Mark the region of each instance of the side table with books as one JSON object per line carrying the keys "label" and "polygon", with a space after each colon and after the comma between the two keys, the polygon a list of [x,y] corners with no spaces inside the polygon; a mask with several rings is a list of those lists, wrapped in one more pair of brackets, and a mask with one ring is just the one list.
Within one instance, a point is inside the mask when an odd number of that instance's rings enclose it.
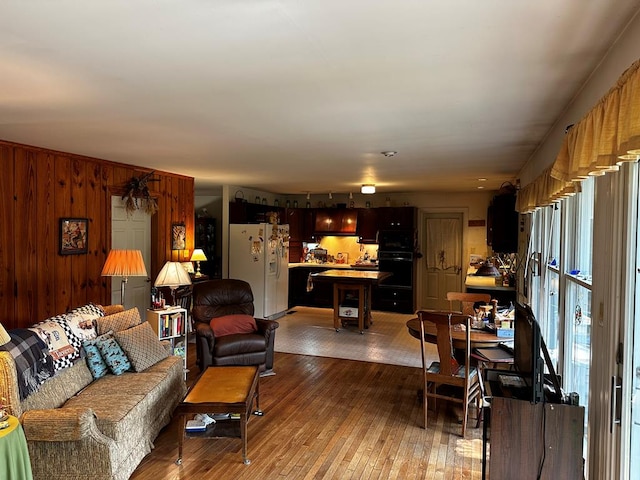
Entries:
{"label": "side table with books", "polygon": [[184,368],[184,379],[186,380],[188,371],[187,364],[188,327],[187,322],[188,317],[186,309],[179,307],[165,307],[167,308],[157,310],[147,309],[146,318],[161,341],[167,341],[171,344],[172,353],[183,358]]}

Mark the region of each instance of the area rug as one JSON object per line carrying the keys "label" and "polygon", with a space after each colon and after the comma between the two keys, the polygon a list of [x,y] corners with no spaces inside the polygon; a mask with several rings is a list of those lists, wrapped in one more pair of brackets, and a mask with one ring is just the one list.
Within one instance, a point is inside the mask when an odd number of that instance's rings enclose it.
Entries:
{"label": "area rug", "polygon": [[[360,335],[356,325],[348,325],[336,332],[333,326],[333,310],[324,308],[295,307],[278,320],[280,327],[276,330],[275,343],[275,351],[278,352],[327,357],[421,368],[420,342],[408,333],[406,321],[416,316],[394,313],[373,311],[373,324]],[[428,362],[437,360],[437,346],[429,344],[427,358]]]}

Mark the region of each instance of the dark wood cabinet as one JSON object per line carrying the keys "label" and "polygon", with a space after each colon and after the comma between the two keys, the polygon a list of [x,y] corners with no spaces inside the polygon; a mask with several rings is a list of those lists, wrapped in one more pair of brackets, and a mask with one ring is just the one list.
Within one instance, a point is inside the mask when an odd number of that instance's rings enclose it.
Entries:
{"label": "dark wood cabinet", "polygon": [[357,223],[357,209],[325,208],[327,209],[316,209],[315,214],[315,234],[321,234],[346,235],[356,235]]}
{"label": "dark wood cabinet", "polygon": [[377,234],[379,229],[378,224],[378,209],[374,208],[359,208],[357,216],[357,227],[358,243],[371,244],[377,243]]}
{"label": "dark wood cabinet", "polygon": [[416,207],[380,207],[375,209],[376,211],[378,227],[379,230],[410,230],[415,228]]}
{"label": "dark wood cabinet", "polygon": [[300,262],[303,252],[303,242],[315,242],[314,227],[314,210],[307,208],[287,208],[281,222],[289,225],[290,232],[289,249],[289,261],[293,263]]}
{"label": "dark wood cabinet", "polygon": [[332,284],[328,282],[317,282],[313,283],[313,288],[307,292],[307,286],[310,273],[317,273],[330,269],[321,267],[302,267],[294,267],[289,269],[289,308],[296,306],[306,306],[315,307],[332,308],[333,296]]}
{"label": "dark wood cabinet", "polygon": [[407,288],[391,286],[387,286],[383,284],[375,287],[372,291],[372,308],[375,310],[410,314],[415,312],[414,305],[414,289],[411,287]]}
{"label": "dark wood cabinet", "polygon": [[284,208],[266,205],[235,201],[229,203],[229,223],[233,224],[252,223],[271,223],[272,217],[276,215],[276,223],[285,223],[281,220],[284,216]]}

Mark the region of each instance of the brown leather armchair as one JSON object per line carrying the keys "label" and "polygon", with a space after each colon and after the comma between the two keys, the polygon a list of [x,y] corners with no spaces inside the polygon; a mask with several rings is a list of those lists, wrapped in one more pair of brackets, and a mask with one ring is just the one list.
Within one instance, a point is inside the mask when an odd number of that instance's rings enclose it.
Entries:
{"label": "brown leather armchair", "polygon": [[218,279],[194,284],[192,314],[196,336],[197,365],[202,372],[207,366],[233,365],[258,365],[262,376],[273,374],[275,330],[279,325],[277,321],[256,318],[257,332],[227,335],[216,338],[210,326],[210,319],[235,314],[246,314],[254,316],[254,300],[250,285],[246,281],[235,279]]}

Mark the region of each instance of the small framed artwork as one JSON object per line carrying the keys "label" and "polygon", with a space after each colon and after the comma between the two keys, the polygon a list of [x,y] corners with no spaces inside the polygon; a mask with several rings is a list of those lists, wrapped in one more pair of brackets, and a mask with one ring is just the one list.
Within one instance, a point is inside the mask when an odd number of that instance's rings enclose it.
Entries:
{"label": "small framed artwork", "polygon": [[186,250],[186,226],[183,224],[179,224],[177,223],[172,225],[172,245],[171,250]]}
{"label": "small framed artwork", "polygon": [[87,252],[88,234],[88,218],[60,218],[60,241],[59,243],[61,255],[86,254]]}

